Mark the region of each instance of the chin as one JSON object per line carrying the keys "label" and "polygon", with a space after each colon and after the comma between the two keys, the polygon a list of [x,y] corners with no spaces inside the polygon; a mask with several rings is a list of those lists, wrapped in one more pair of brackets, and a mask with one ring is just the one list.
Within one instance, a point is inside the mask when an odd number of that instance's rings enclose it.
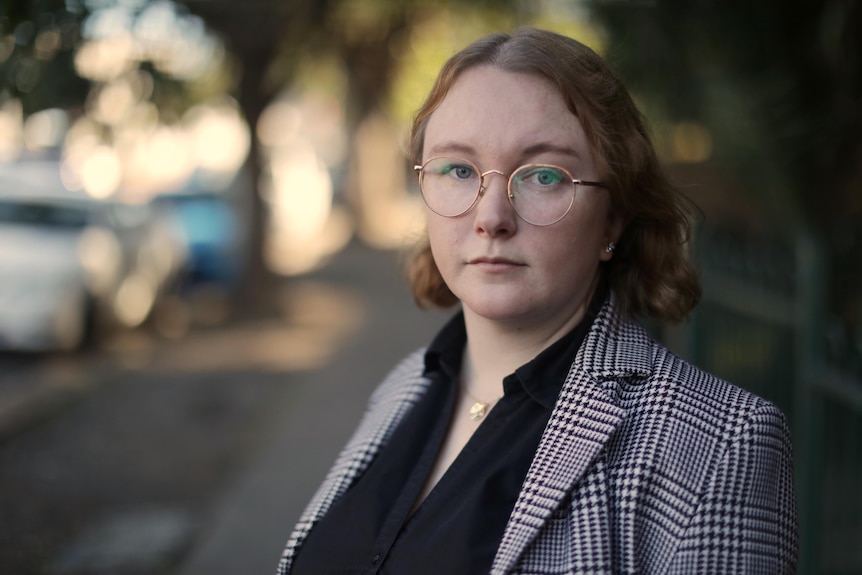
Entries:
{"label": "chin", "polygon": [[504,323],[521,322],[538,315],[537,310],[530,305],[523,301],[513,300],[509,299],[485,298],[474,298],[462,299],[462,305],[470,310],[474,314],[485,319]]}

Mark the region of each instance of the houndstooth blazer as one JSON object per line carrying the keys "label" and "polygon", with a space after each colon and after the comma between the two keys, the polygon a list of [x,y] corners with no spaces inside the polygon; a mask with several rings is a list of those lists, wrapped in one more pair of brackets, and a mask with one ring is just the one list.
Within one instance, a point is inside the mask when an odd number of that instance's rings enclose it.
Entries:
{"label": "houndstooth blazer", "polygon": [[[507,525],[492,567],[492,574],[782,574],[795,572],[797,553],[797,524],[789,433],[782,412],[765,400],[692,367],[652,340],[638,324],[617,318],[613,296],[609,297],[595,321],[568,374]],[[313,498],[288,541],[277,573],[288,574],[293,557],[314,525],[374,459],[400,421],[426,390],[430,381],[422,377],[424,352],[420,350],[402,361],[373,394],[361,423]]]}

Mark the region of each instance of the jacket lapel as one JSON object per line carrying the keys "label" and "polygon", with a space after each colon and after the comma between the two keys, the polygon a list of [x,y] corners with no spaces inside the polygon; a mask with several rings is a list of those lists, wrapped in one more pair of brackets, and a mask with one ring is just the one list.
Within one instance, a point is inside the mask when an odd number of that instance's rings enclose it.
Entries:
{"label": "jacket lapel", "polygon": [[288,572],[294,556],[313,526],[318,522],[334,503],[367,468],[403,418],[427,390],[431,382],[423,376],[424,351],[420,350],[409,356],[394,369],[370,398],[367,410],[355,432],[336,460],[332,468],[306,508],[289,538],[281,559],[277,573],[281,575]]}
{"label": "jacket lapel", "polygon": [[[568,546],[600,555],[592,558],[570,558],[573,564],[587,560],[594,573],[610,568],[610,541],[608,529],[606,465],[604,459],[604,448],[625,416],[625,410],[618,405],[618,390],[621,379],[648,373],[649,359],[647,352],[639,355],[638,350],[647,350],[646,336],[640,329],[618,321],[614,311],[614,299],[611,295],[596,319],[574,362],[545,430],[506,528],[491,573],[500,574],[510,572],[542,529],[554,527],[557,511],[575,489],[581,490],[583,495],[575,498],[569,511],[575,515],[574,524],[580,526],[579,533],[569,535],[579,544]],[[620,340],[626,341],[628,353],[624,356],[616,352]]]}

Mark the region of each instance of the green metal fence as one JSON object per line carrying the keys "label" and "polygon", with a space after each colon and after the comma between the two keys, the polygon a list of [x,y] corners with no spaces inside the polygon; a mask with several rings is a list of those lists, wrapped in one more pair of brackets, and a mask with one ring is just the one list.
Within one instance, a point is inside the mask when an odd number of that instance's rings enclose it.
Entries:
{"label": "green metal fence", "polygon": [[859,359],[838,363],[829,351],[830,320],[825,305],[827,269],[825,253],[811,237],[771,238],[715,227],[701,227],[695,242],[695,259],[700,270],[704,289],[703,300],[689,323],[664,335],[673,349],[697,365],[775,402],[789,418],[793,435],[797,493],[800,516],[800,574],[837,575],[862,574],[862,378],[860,341],[856,342]]}

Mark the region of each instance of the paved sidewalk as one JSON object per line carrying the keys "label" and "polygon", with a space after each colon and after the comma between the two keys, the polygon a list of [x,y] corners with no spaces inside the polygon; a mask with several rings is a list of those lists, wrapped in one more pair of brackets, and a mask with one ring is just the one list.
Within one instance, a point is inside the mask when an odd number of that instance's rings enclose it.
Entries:
{"label": "paved sidewalk", "polygon": [[415,307],[405,281],[401,279],[395,254],[375,251],[358,244],[352,244],[325,269],[313,275],[315,279],[349,289],[360,296],[364,309],[362,322],[355,336],[344,345],[329,364],[316,371],[291,376],[293,388],[278,409],[281,416],[271,429],[266,447],[251,458],[248,466],[224,494],[197,543],[177,573],[184,575],[252,575],[273,573],[288,535],[310,497],[358,421],[368,396],[379,381],[400,357],[426,343],[450,314],[438,312],[422,312]]}

